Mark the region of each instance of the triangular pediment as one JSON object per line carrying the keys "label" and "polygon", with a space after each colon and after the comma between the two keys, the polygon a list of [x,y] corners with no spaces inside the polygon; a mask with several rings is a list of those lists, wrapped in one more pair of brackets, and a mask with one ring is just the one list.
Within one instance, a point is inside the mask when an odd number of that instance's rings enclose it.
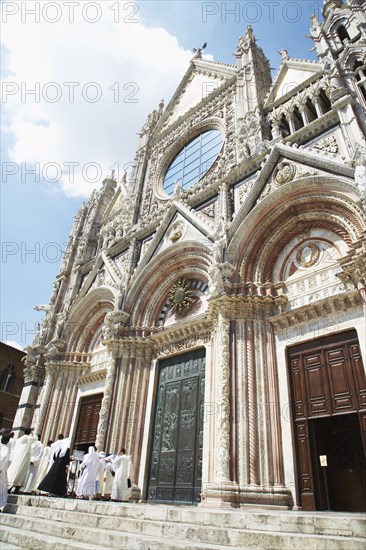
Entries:
{"label": "triangular pediment", "polygon": [[[319,179],[323,177],[342,178],[347,179],[352,182],[354,175],[354,168],[346,164],[340,159],[329,158],[321,155],[321,153],[313,149],[309,150],[301,149],[282,144],[277,144],[272,150],[256,177],[251,177],[247,192],[240,208],[237,212],[229,231],[229,236],[232,236],[238,228],[241,222],[256,205],[272,193],[290,183],[297,181],[306,181],[310,178]],[[247,182],[244,180],[241,185],[245,186]],[[237,192],[240,193],[240,185]]]}
{"label": "triangular pediment", "polygon": [[207,242],[207,244],[213,243],[210,237],[214,229],[213,224],[207,223],[203,216],[198,215],[176,199],[173,201],[159,227],[149,242],[147,247],[142,252],[140,261],[134,275],[134,277],[155,257],[179,243],[191,241]]}
{"label": "triangular pediment", "polygon": [[278,73],[275,78],[266,102],[266,106],[278,100],[282,97],[293,91],[297,87],[302,85],[318,73],[322,71],[322,65],[318,62],[314,61],[298,60],[289,58],[289,59],[283,61]]}
{"label": "triangular pediment", "polygon": [[236,74],[236,68],[230,65],[202,59],[193,59],[186,73],[158,123],[154,133],[157,134],[173,124],[191,110],[209,98],[215,91]]}

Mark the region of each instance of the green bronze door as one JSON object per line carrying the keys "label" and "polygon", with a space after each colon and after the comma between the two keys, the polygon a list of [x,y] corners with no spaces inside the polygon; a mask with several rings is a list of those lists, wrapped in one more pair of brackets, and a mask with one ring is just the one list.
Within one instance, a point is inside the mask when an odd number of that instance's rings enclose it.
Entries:
{"label": "green bronze door", "polygon": [[154,421],[149,481],[147,499],[156,502],[195,503],[200,501],[202,474],[203,417],[204,409],[205,357],[204,348],[196,351],[162,361],[159,365],[159,376]]}

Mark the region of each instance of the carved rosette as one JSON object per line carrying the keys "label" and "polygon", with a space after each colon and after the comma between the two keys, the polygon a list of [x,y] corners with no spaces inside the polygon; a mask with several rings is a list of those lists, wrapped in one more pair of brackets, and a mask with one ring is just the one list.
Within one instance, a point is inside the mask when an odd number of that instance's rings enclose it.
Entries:
{"label": "carved rosette", "polygon": [[99,419],[97,431],[96,442],[96,447],[98,451],[102,451],[104,447],[107,428],[111,405],[116,368],[116,358],[112,356],[109,360],[107,367],[107,373],[105,383],[104,393],[102,401],[101,408],[99,415]]}
{"label": "carved rosette", "polygon": [[216,480],[220,482],[230,482],[229,460],[230,438],[230,373],[229,350],[229,334],[230,322],[221,310],[218,315],[217,336],[217,374],[216,399],[218,406],[218,413],[216,425],[217,440],[216,467]]}
{"label": "carved rosette", "polygon": [[168,304],[174,314],[183,315],[189,312],[193,305],[195,301],[194,295],[192,291],[190,282],[182,278],[181,278],[175,283],[174,283],[169,293]]}

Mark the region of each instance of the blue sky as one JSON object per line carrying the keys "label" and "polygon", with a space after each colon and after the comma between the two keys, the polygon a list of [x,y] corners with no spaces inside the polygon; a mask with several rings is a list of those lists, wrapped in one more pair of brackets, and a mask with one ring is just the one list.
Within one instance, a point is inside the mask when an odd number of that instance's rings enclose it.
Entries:
{"label": "blue sky", "polygon": [[313,43],[303,35],[309,34],[311,13],[321,14],[322,1],[272,1],[216,2],[183,1],[93,2],[81,0],[73,5],[73,14],[63,1],[54,2],[2,1],[2,73],[3,77],[2,122],[1,241],[1,339],[23,347],[32,343],[36,324],[45,314],[33,310],[34,304],[47,304],[52,293],[52,287],[76,212],[93,188],[98,187],[113,165],[121,176],[125,166],[133,160],[139,132],[147,116],[164,97],[166,105],[189,64],[192,48],[208,43],[206,51],[214,60],[232,63],[238,39],[250,23],[260,45],[269,59],[275,75],[280,63],[279,49],[286,48],[292,58],[315,58],[309,51]]}

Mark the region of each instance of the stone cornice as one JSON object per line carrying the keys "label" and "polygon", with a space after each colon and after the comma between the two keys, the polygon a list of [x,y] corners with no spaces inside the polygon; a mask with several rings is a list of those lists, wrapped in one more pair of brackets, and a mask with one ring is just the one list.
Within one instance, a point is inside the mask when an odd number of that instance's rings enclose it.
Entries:
{"label": "stone cornice", "polygon": [[60,375],[68,375],[70,374],[76,376],[81,372],[86,369],[90,369],[90,363],[81,362],[61,361],[51,361],[46,364],[46,371],[48,374],[57,376]]}
{"label": "stone cornice", "polygon": [[78,377],[77,379],[77,383],[79,387],[85,385],[105,380],[107,374],[107,370],[106,369],[102,369],[94,372],[89,372],[85,374]]}
{"label": "stone cornice", "polygon": [[235,73],[238,71],[236,65],[218,61],[214,60],[210,60],[202,58],[201,59],[193,58],[192,63],[198,68],[203,69],[212,72],[213,70],[219,74],[219,75],[231,77]]}
{"label": "stone cornice", "polygon": [[245,319],[260,320],[265,320],[279,311],[283,311],[288,301],[285,296],[277,296],[277,297],[269,295],[265,296],[253,295],[255,296],[231,296],[223,295],[210,301],[211,314],[212,318],[216,318],[218,310],[224,311],[230,320],[241,320]]}
{"label": "stone cornice", "polygon": [[138,352],[143,353],[158,352],[159,349],[171,349],[170,353],[177,349],[187,349],[210,339],[212,333],[215,329],[219,312],[224,312],[229,320],[255,319],[261,321],[266,320],[275,313],[284,309],[288,299],[283,296],[233,296],[223,295],[209,299],[209,307],[206,312],[194,318],[190,316],[180,322],[161,330],[154,327],[125,327],[131,335],[110,338],[106,343],[109,349],[113,351],[114,357],[120,357]]}
{"label": "stone cornice", "polygon": [[333,126],[339,124],[339,119],[338,114],[336,109],[332,109],[332,110],[321,116],[302,128],[298,130],[284,139],[284,144],[292,145],[292,143],[303,144],[311,138],[316,136],[326,130],[328,130]]}
{"label": "stone cornice", "polygon": [[269,319],[276,331],[283,331],[290,327],[294,327],[311,321],[323,318],[331,318],[341,311],[345,311],[353,309],[363,302],[358,290],[354,290],[342,294],[338,294],[310,304],[308,304],[295,310],[292,310],[273,316]]}

